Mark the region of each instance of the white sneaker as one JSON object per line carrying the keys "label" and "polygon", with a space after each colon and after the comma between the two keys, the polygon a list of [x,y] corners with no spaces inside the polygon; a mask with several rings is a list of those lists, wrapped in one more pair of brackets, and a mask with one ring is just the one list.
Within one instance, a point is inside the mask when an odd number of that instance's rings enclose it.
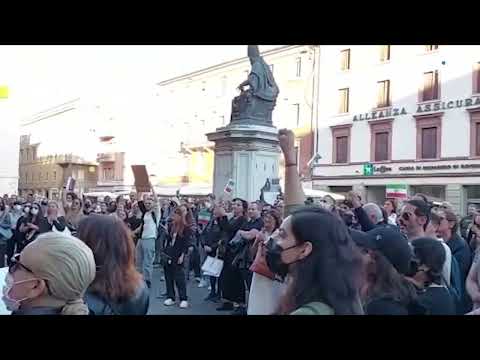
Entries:
{"label": "white sneaker", "polygon": [[208,291],[211,291],[212,289],[212,287],[210,286],[208,286]]}
{"label": "white sneaker", "polygon": [[203,279],[202,278],[199,284],[198,283],[198,288],[203,288],[207,286],[209,284]]}
{"label": "white sneaker", "polygon": [[188,308],[188,302],[186,301],[181,301],[179,307],[182,308]]}
{"label": "white sneaker", "polygon": [[170,299],[167,299],[164,301],[164,305],[167,306],[171,306],[175,304],[175,301],[169,298]]}

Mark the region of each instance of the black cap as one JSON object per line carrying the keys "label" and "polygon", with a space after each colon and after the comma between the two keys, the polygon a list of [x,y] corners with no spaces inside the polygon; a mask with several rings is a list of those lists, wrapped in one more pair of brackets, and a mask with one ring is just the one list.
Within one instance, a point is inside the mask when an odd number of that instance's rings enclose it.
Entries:
{"label": "black cap", "polygon": [[370,244],[369,248],[380,252],[394,267],[398,272],[404,275],[408,275],[410,272],[410,267],[413,257],[413,252],[406,237],[401,232],[395,228],[389,227],[380,227],[366,233],[369,239],[366,243]]}

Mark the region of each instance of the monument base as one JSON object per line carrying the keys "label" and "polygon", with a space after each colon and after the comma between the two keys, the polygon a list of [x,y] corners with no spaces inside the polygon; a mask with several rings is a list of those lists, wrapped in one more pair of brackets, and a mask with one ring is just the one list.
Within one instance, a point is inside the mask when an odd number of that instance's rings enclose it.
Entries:
{"label": "monument base", "polygon": [[260,199],[261,190],[265,183],[267,178],[278,178],[280,151],[278,145],[278,131],[275,127],[249,123],[247,124],[240,121],[230,123],[227,127],[218,128],[216,132],[207,134],[208,140],[215,143],[215,147],[213,191],[216,197],[225,196],[224,187],[231,178],[235,183],[232,195],[249,201],[254,201]]}

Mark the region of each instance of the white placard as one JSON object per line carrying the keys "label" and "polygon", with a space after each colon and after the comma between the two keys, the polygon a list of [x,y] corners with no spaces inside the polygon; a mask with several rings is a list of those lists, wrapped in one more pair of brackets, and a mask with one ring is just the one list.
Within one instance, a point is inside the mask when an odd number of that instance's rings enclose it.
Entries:
{"label": "white placard", "polygon": [[[0,290],[2,290],[5,285],[5,278],[8,272],[8,267],[3,267],[5,268],[0,268]],[[0,300],[0,315],[9,315],[12,313],[6,309],[4,302]]]}

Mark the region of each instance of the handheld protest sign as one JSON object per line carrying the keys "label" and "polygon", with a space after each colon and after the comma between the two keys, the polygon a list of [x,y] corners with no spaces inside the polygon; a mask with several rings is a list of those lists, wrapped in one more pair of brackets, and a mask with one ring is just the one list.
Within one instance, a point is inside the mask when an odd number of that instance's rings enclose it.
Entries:
{"label": "handheld protest sign", "polygon": [[150,192],[151,189],[150,184],[149,178],[146,167],[145,165],[132,165],[132,171],[133,171],[136,190],[138,194],[141,193]]}
{"label": "handheld protest sign", "polygon": [[72,177],[70,177],[72,176],[68,177],[66,185],[66,190],[69,192],[73,192],[75,187],[76,180]]}
{"label": "handheld protest sign", "polygon": [[224,189],[224,193],[230,196],[233,196],[234,186],[235,188],[235,181],[234,183],[233,179],[229,179],[229,180],[226,185]]}

